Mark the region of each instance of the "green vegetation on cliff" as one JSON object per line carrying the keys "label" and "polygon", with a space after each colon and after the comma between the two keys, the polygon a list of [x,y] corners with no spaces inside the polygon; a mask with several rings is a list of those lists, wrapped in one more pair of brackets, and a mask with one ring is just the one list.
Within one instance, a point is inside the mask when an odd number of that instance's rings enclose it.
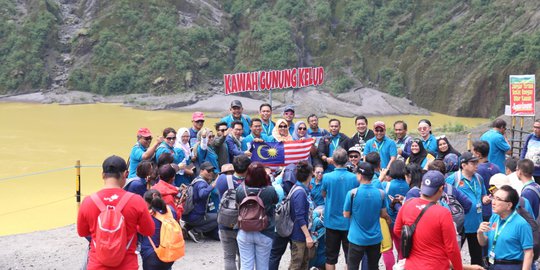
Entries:
{"label": "green vegetation on cliff", "polygon": [[[450,0],[440,1],[418,0],[270,0],[201,0],[197,1],[173,0],[120,0],[102,3],[87,29],[74,36],[68,49],[74,58],[66,88],[105,94],[139,93],[146,92],[157,94],[197,90],[205,87],[208,80],[220,80],[225,73],[304,66],[324,66],[327,77],[326,87],[332,92],[345,92],[360,84],[375,87],[396,96],[404,96],[431,110],[451,114],[485,116],[498,115],[508,100],[507,79],[510,74],[540,74],[540,2],[535,0],[512,1],[508,0]],[[16,18],[18,7],[15,0],[0,0],[0,58],[3,64],[0,68],[0,94],[49,87],[53,77],[47,57],[51,51],[64,51],[57,41],[57,27],[62,24],[57,5],[48,1],[32,1],[26,17]],[[79,14],[83,12],[88,1],[80,0]]]}

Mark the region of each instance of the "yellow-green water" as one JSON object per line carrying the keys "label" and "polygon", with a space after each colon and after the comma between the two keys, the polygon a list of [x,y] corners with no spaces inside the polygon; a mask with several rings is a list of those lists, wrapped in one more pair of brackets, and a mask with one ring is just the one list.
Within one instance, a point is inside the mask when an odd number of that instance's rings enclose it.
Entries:
{"label": "yellow-green water", "polygon": [[[136,130],[141,127],[149,127],[154,134],[159,134],[165,127],[189,127],[191,123],[191,113],[164,111],[143,111],[112,104],[75,105],[0,103],[0,205],[0,235],[22,233],[53,228],[76,222],[77,205],[75,201],[75,185],[76,179],[74,167],[76,160],[81,160],[82,166],[99,166],[82,169],[82,196],[90,194],[100,188],[102,184],[99,167],[105,157],[114,154],[127,158],[136,138]],[[434,114],[428,117],[435,127],[452,122],[472,127],[488,121],[480,118],[458,118],[440,114]],[[417,121],[427,116],[405,116],[369,117],[370,123],[379,120],[385,121],[388,125],[399,119],[407,121],[413,130]],[[343,132],[349,135],[354,132],[354,119],[339,117],[342,121]],[[64,168],[68,169],[60,171],[26,176],[12,179],[11,177]],[[320,123],[321,127],[328,128],[328,118],[321,118]],[[209,127],[218,119],[207,119],[205,126]]]}

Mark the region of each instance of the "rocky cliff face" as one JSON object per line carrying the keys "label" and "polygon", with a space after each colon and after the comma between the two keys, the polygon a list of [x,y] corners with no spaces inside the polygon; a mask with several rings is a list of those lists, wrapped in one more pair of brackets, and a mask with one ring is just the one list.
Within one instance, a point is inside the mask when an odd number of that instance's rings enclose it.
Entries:
{"label": "rocky cliff face", "polygon": [[107,95],[146,93],[157,95],[196,92],[203,95],[221,91],[222,74],[303,66],[325,66],[326,82],[320,90],[342,94],[364,86],[379,89],[397,97],[406,97],[421,106],[434,111],[456,115],[489,117],[500,114],[508,99],[508,74],[540,74],[540,2],[535,0],[466,0],[429,1],[425,0],[333,0],[298,1],[278,0],[123,0],[113,1],[91,0],[0,0],[0,74],[0,94],[8,94],[52,90],[59,92],[78,90]]}

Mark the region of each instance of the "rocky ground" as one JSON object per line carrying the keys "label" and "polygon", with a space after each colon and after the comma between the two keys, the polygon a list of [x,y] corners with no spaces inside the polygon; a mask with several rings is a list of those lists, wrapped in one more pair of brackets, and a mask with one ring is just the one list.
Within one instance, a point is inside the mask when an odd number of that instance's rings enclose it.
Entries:
{"label": "rocky ground", "polygon": [[[163,96],[154,96],[146,94],[134,94],[118,96],[102,96],[85,92],[60,90],[19,95],[0,96],[0,101],[9,102],[55,103],[62,104],[83,104],[100,102],[121,103],[125,105],[148,110],[168,110],[191,111],[199,110],[207,112],[213,112],[214,116],[220,116],[227,113],[231,100],[238,99],[242,101],[245,113],[252,114],[257,112],[261,103],[269,101],[269,92],[260,92],[246,93],[239,95],[225,95],[216,87],[211,87],[208,91],[199,93],[186,93]],[[284,105],[293,104],[296,109],[297,116],[304,117],[311,113],[315,113],[320,116],[331,115],[350,117],[358,115],[366,115],[429,114],[428,110],[416,106],[408,99],[394,97],[371,88],[359,88],[343,94],[336,95],[313,88],[307,88],[283,91],[273,91],[272,96],[272,104],[276,112],[280,112]]]}

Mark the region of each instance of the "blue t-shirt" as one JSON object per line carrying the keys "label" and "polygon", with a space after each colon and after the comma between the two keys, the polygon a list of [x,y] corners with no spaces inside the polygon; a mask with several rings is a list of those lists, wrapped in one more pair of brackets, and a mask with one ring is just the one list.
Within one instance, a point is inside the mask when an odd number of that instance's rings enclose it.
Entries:
{"label": "blue t-shirt", "polygon": [[385,206],[383,191],[380,190],[374,187],[370,184],[363,184],[358,187],[353,201],[351,203],[352,194],[352,190],[347,193],[343,207],[343,211],[351,212],[350,224],[348,236],[348,241],[356,245],[365,246],[374,245],[380,243],[383,239],[379,220],[380,212]]}
{"label": "blue t-shirt", "polygon": [[386,205],[388,213],[392,220],[394,222],[397,216],[397,211],[396,211],[390,207],[391,200],[390,200],[389,196],[391,196],[395,198],[397,194],[404,196],[406,196],[407,192],[411,189],[405,179],[393,179],[389,182],[384,182],[382,183],[382,187],[386,195]]}
{"label": "blue t-shirt", "polygon": [[385,136],[381,142],[377,141],[376,137],[373,138],[367,141],[363,153],[364,156],[372,152],[378,152],[380,156],[381,160],[381,168],[387,168],[389,162],[391,157],[397,157],[397,147],[395,142],[386,136]]}
{"label": "blue t-shirt", "polygon": [[313,131],[312,129],[308,127],[307,132],[307,134],[316,139],[315,144],[316,148],[318,146],[319,142],[322,137],[329,136],[331,135],[328,131],[324,129],[319,127],[317,131]]}
{"label": "blue t-shirt", "polygon": [[[499,173],[501,172],[499,167],[496,164],[488,162],[484,162],[486,163],[479,163],[478,165],[477,172],[483,179],[483,183],[486,190],[489,190],[489,183],[490,179],[494,174]],[[488,205],[482,205],[482,215],[485,217],[490,217],[492,214],[492,208],[491,204],[486,204]]]}
{"label": "blue t-shirt", "polygon": [[[456,187],[468,197],[471,202],[472,206],[469,212],[465,216],[464,229],[465,227],[465,233],[476,233],[479,226],[482,221],[482,197],[486,194],[486,190],[483,184],[483,181],[477,177],[482,177],[477,174],[474,174],[471,180],[468,179],[459,171],[451,175],[446,178],[447,183]],[[455,178],[460,175],[462,175],[460,179],[457,183]]]}
{"label": "blue t-shirt", "polygon": [[497,233],[498,228],[498,235],[494,251],[496,260],[518,260],[522,261],[524,258],[524,250],[533,248],[533,242],[532,229],[525,219],[520,216],[515,210],[507,219],[501,221],[501,217],[497,214],[493,214],[489,221],[490,223],[491,230],[484,234],[488,239],[488,252],[492,251],[494,238]]}
{"label": "blue t-shirt", "polygon": [[312,179],[310,183],[310,190],[311,188],[310,194],[311,198],[315,205],[315,207],[320,206],[324,206],[325,202],[324,198],[322,195],[322,178],[321,180],[318,184],[315,182],[315,178],[312,178]]}
{"label": "blue t-shirt", "polygon": [[324,218],[325,226],[331,229],[345,231],[349,230],[349,220],[343,217],[343,206],[347,192],[354,188],[360,186],[354,173],[348,172],[346,168],[337,168],[333,171],[324,175],[322,189],[326,194],[326,199],[324,213]]}
{"label": "blue t-shirt", "polygon": [[483,134],[479,139],[485,141],[489,143],[489,149],[488,160],[496,165],[500,168],[505,168],[504,164],[505,158],[505,153],[510,149],[510,145],[506,141],[503,135],[499,132],[493,129],[490,129]]}
{"label": "blue t-shirt", "polygon": [[422,138],[420,138],[422,142],[425,149],[433,155],[436,155],[438,152],[437,140],[436,139],[431,133],[426,141]]}
{"label": "blue t-shirt", "polygon": [[133,147],[129,157],[129,172],[128,179],[136,177],[136,169],[138,165],[142,160],[142,155],[146,152],[147,148],[144,148],[141,144],[137,142]]}
{"label": "blue t-shirt", "polygon": [[179,163],[185,158],[185,154],[184,154],[183,150],[169,146],[166,142],[162,142],[158,147],[156,150],[155,159],[156,163],[158,163],[159,157],[164,153],[169,153],[173,156],[174,160],[174,163],[178,164]]}
{"label": "blue t-shirt", "polygon": [[242,136],[245,137],[251,133],[250,127],[251,119],[248,115],[242,114],[240,118],[241,119],[233,119],[235,118],[231,115],[233,114],[230,114],[224,117],[219,121],[224,122],[225,122],[229,128],[234,128],[230,125],[236,120],[240,120],[243,124],[243,132]]}

